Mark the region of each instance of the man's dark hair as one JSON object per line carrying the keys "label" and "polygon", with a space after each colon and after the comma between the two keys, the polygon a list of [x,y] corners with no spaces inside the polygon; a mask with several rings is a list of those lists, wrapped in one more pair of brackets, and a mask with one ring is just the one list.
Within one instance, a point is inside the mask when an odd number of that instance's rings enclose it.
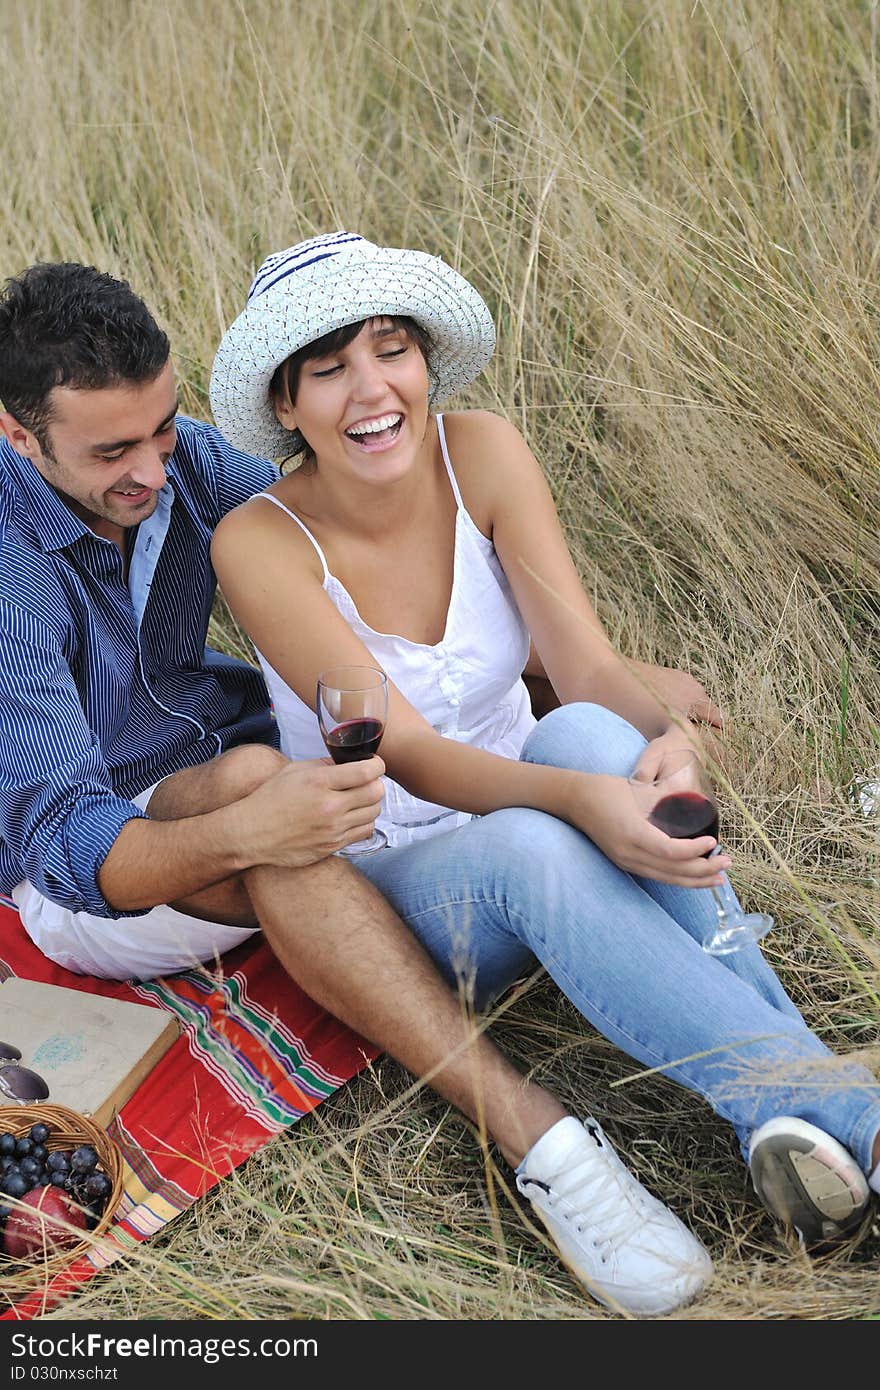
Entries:
{"label": "man's dark hair", "polygon": [[129,285],[91,267],[75,263],[37,263],[7,282],[0,294],[0,397],[6,410],[37,437],[41,447],[46,449],[46,431],[52,417],[50,393],[57,385],[79,389],[99,389],[125,382],[148,382],[155,378],[169,359],[169,342],[142,301],[134,294]]}

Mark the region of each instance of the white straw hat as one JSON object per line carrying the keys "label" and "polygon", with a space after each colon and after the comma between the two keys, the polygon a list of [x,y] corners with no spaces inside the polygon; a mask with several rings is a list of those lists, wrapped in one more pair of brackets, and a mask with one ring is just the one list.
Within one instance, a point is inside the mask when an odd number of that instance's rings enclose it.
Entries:
{"label": "white straw hat", "polygon": [[304,445],[301,437],[279,425],[269,398],[269,386],[276,368],[296,351],[336,329],[379,315],[411,317],[426,328],[434,345],[430,365],[430,404],[443,400],[472,381],[491,358],[495,343],[494,325],[486,304],[469,282],[439,258],[414,250],[378,247],[354,233],[338,232],[311,239],[266,258],[252,283],[245,308],[225,333],[215,356],[209,388],[211,408],[218,428],[234,446],[270,459],[292,454]]}

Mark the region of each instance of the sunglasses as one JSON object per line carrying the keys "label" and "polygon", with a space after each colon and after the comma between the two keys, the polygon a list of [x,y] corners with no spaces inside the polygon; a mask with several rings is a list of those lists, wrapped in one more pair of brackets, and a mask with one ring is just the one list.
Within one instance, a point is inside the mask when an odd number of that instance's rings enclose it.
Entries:
{"label": "sunglasses", "polygon": [[49,1095],[49,1088],[43,1077],[28,1068],[19,1065],[22,1054],[18,1048],[0,1041],[0,1094],[16,1104],[27,1104],[46,1099]]}

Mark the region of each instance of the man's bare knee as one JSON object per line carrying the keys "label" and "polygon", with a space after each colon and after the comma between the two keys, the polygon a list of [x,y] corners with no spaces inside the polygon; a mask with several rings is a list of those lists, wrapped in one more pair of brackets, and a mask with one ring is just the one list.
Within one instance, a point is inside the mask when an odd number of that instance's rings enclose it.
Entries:
{"label": "man's bare knee", "polygon": [[219,757],[212,765],[220,792],[224,799],[222,804],[228,804],[249,795],[281,770],[289,762],[279,751],[266,745],[250,744],[234,748]]}
{"label": "man's bare knee", "polygon": [[159,785],[150,800],[147,810],[150,817],[159,820],[177,819],[209,812],[243,799],[275,775],[288,761],[280,752],[266,745],[248,744],[230,750],[208,763],[182,771],[167,778]]}
{"label": "man's bare knee", "polygon": [[313,933],[320,921],[332,924],[334,929],[352,921],[355,913],[359,919],[395,919],[409,936],[411,931],[397,916],[392,906],[380,891],[346,859],[331,855],[308,866],[290,869],[267,865],[255,866],[243,872],[241,880],[260,920],[267,909],[273,917],[280,910],[286,928],[294,932]]}

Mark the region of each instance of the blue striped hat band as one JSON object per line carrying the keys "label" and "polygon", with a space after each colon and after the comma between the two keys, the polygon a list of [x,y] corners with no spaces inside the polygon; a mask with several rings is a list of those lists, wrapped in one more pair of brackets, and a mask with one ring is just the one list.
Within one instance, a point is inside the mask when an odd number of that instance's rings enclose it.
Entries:
{"label": "blue striped hat band", "polygon": [[356,234],[342,232],[315,237],[284,252],[268,257],[261,267],[253,281],[247,296],[248,303],[281,281],[319,261],[337,255],[342,247],[365,242],[364,238]]}

